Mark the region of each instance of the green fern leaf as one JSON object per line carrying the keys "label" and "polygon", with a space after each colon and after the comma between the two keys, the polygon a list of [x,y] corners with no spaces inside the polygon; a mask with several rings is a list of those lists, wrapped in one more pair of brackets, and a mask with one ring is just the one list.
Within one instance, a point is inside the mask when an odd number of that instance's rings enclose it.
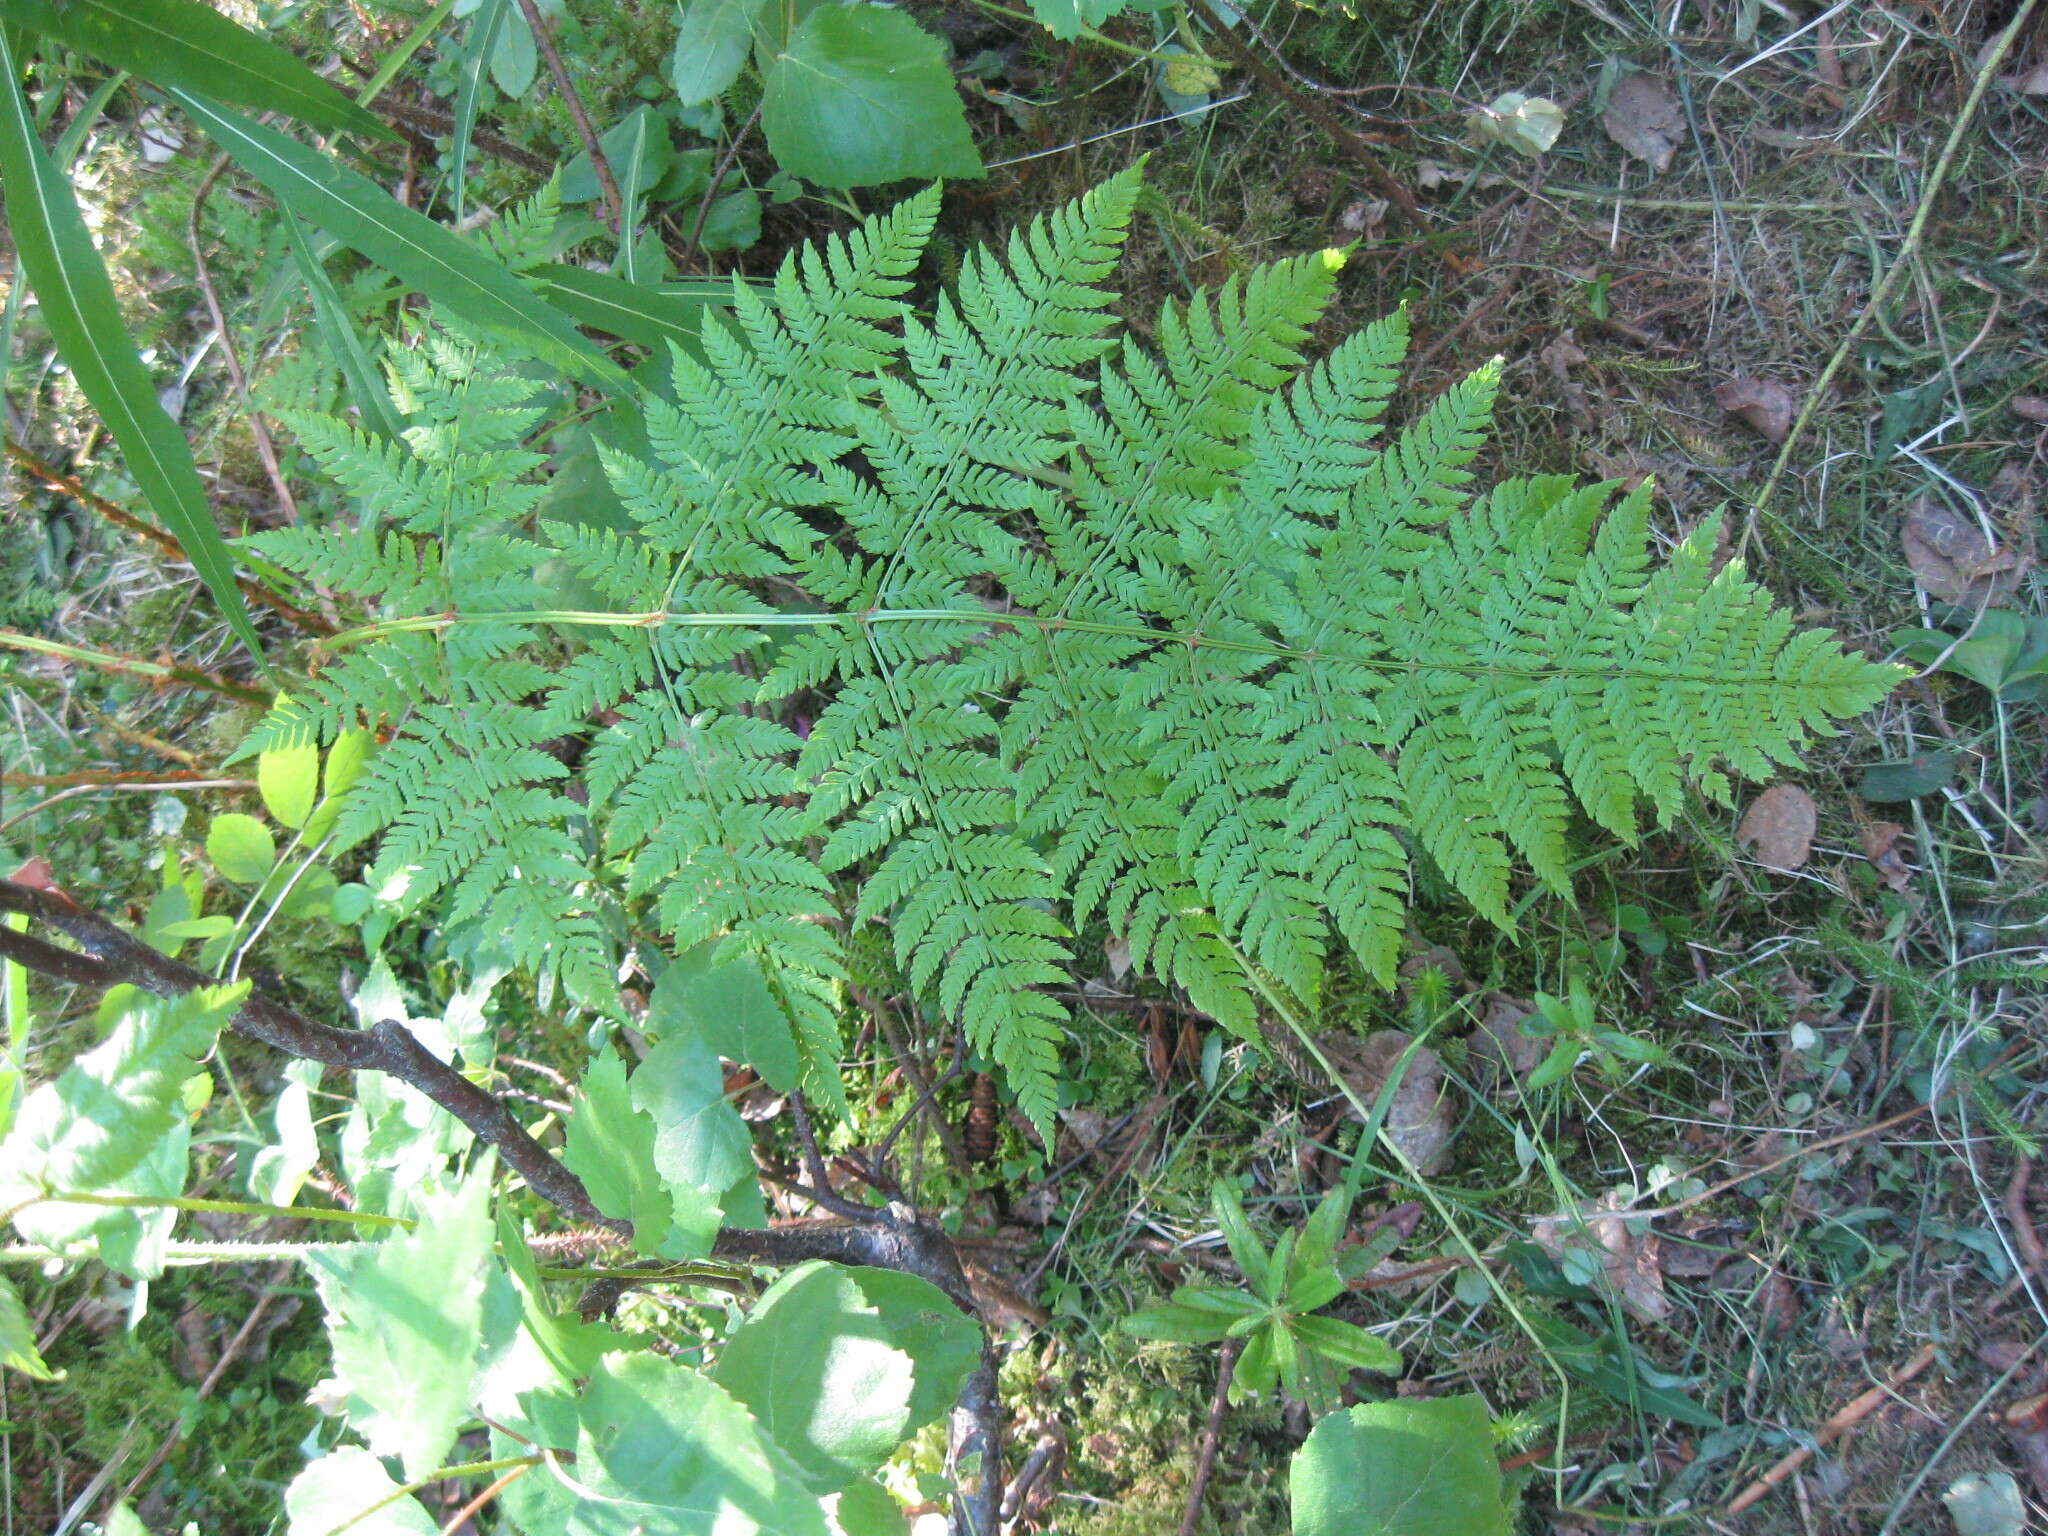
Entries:
{"label": "green fern leaf", "polygon": [[[1306,361],[1342,262],[1330,253],[1271,264],[1159,314],[1148,344],[1114,334],[1112,275],[1138,195],[1135,170],[960,265],[957,283],[922,315],[905,298],[939,206],[931,191],[785,264],[765,293],[737,284],[729,319],[707,319],[702,358],[671,358],[672,398],[643,403],[648,453],[604,452],[631,531],[550,528],[555,553],[615,612],[548,615],[531,575],[543,552],[524,527],[538,501],[532,388],[451,332],[394,362],[394,393],[410,422],[401,446],[310,423],[301,435],[357,501],[356,526],[264,534],[257,547],[277,564],[365,598],[386,614],[258,730],[268,743],[379,719],[395,734],[336,829],[342,839],[379,839],[378,872],[453,919],[509,921],[526,962],[598,981],[608,958],[581,829],[586,818],[622,900],[688,948],[715,940],[750,960],[787,1016],[809,1090],[833,1098],[846,925],[885,924],[908,983],[1005,1072],[1025,1114],[1050,1125],[1076,927],[1106,921],[1143,967],[1249,1038],[1266,988],[1311,1000],[1340,947],[1383,985],[1397,973],[1413,854],[1425,854],[1473,907],[1503,925],[1531,886],[1570,896],[1573,845],[1587,820],[1617,838],[1774,767],[1881,696],[1898,675],[1793,624],[1737,566],[1714,570],[1711,524],[1654,562],[1650,494],[1539,476],[1471,493],[1500,374],[1484,368],[1381,440],[1408,335],[1399,314]],[[549,741],[587,735],[578,801]]]}

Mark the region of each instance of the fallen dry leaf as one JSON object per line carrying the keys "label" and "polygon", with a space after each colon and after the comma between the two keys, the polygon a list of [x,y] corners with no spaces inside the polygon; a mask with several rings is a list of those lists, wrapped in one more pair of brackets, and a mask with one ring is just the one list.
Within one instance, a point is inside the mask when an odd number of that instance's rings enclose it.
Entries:
{"label": "fallen dry leaf", "polygon": [[1906,830],[1899,824],[1887,820],[1868,824],[1861,830],[1861,842],[1864,856],[1893,891],[1903,892],[1909,888],[1912,876],[1895,847]]}
{"label": "fallen dry leaf", "polygon": [[[1416,1051],[1396,1089],[1385,1122],[1386,1133],[1422,1173],[1435,1173],[1443,1167],[1453,1133],[1450,1106],[1444,1092],[1442,1060],[1435,1051],[1425,1046]],[[1318,1036],[1317,1044],[1362,1102],[1372,1106],[1412,1037],[1399,1030],[1380,1030],[1361,1039],[1340,1030]]]}
{"label": "fallen dry leaf", "polygon": [[1659,76],[1640,72],[1628,74],[1615,85],[1601,122],[1610,138],[1630,154],[1650,164],[1660,174],[1670,166],[1683,132],[1683,117],[1680,105],[1667,82]]}
{"label": "fallen dry leaf", "polygon": [[1533,1005],[1503,993],[1491,992],[1485,998],[1485,1010],[1470,1039],[1470,1048],[1475,1056],[1504,1069],[1506,1080],[1503,1086],[1510,1094],[1518,1093],[1522,1084],[1548,1054],[1548,1043],[1522,1032],[1520,1022],[1533,1013]]}
{"label": "fallen dry leaf", "polygon": [[1752,802],[1737,831],[1737,844],[1753,844],[1758,861],[1769,867],[1789,871],[1803,867],[1809,856],[1817,825],[1817,811],[1810,794],[1796,785],[1780,783],[1765,790]]}
{"label": "fallen dry leaf", "polygon": [[1343,232],[1359,235],[1370,235],[1382,226],[1391,207],[1387,199],[1362,199],[1348,204],[1339,215],[1337,222]]}
{"label": "fallen dry leaf", "polygon": [[2037,424],[2048,424],[2048,397],[2033,395],[2016,395],[2009,402],[2014,414],[2029,422]]}
{"label": "fallen dry leaf", "polygon": [[1627,1311],[1642,1321],[1658,1322],[1670,1313],[1670,1302],[1664,1291],[1660,1239],[1652,1232],[1631,1232],[1618,1193],[1583,1205],[1579,1214],[1538,1219],[1532,1227],[1533,1241],[1560,1260],[1573,1250],[1591,1253],[1600,1260],[1601,1273]]}
{"label": "fallen dry leaf", "polygon": [[1715,392],[1716,401],[1726,411],[1738,417],[1754,430],[1773,443],[1782,443],[1790,431],[1796,402],[1789,389],[1777,381],[1738,377],[1718,387]]}
{"label": "fallen dry leaf", "polygon": [[2000,76],[1999,84],[2009,90],[2025,95],[2048,95],[2048,62],[2044,62],[2027,71]]}
{"label": "fallen dry leaf", "polygon": [[1907,562],[1919,584],[1937,601],[1971,607],[1994,605],[2010,600],[2032,559],[2002,544],[1974,520],[1929,496],[1915,500],[1901,528],[1901,540]]}

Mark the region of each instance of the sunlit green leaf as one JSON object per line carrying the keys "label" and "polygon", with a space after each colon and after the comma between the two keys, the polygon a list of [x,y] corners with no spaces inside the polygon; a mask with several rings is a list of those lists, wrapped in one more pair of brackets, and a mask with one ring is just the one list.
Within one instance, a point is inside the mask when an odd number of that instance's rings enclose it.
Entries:
{"label": "sunlit green leaf", "polygon": [[37,1349],[34,1324],[17,1291],[4,1275],[0,1275],[0,1365],[20,1372],[34,1379],[48,1381],[58,1380],[60,1375],[50,1369]]}
{"label": "sunlit green leaf", "polygon": [[815,1494],[828,1494],[878,1467],[912,1431],[910,1404],[915,1372],[913,1358],[894,1345],[885,1321],[849,1272],[837,1266],[813,1262],[790,1272],[768,1289],[721,1350],[712,1377],[744,1405],[795,1464]]}
{"label": "sunlit green leaf", "polygon": [[589,1493],[571,1506],[564,1528],[568,1536],[709,1536],[713,1533],[757,1531],[778,1536],[827,1536],[821,1507],[794,1467],[741,1404],[709,1377],[650,1353],[604,1355],[579,1404],[574,1481]]}
{"label": "sunlit green leaf", "polygon": [[748,954],[723,953],[716,943],[701,945],[674,960],[662,974],[650,1002],[649,1025],[664,1032],[688,1032],[700,1039],[713,1054],[753,1067],[770,1086],[784,1092],[799,1087],[799,1059],[787,1019],[771,993],[758,961]]}
{"label": "sunlit green leaf", "polygon": [[764,62],[763,131],[779,164],[792,173],[827,187],[864,186],[916,177],[979,177],[985,173],[966,124],[961,100],[941,42],[901,11],[873,5],[822,4],[801,21],[785,46]]}
{"label": "sunlit green leaf", "polygon": [[[566,1129],[563,1162],[583,1180],[600,1212],[633,1222],[635,1246],[646,1254],[661,1252],[670,1227],[671,1200],[656,1166],[657,1121],[635,1106],[624,1065],[608,1043],[585,1071]],[[649,1068],[644,1063],[637,1076],[644,1077]]]}
{"label": "sunlit green leaf", "polygon": [[376,1455],[359,1447],[343,1445],[306,1464],[284,1494],[289,1536],[330,1536],[346,1524],[348,1536],[434,1536],[440,1527],[415,1497],[400,1494],[400,1485],[393,1481]]}
{"label": "sunlit green leaf", "polygon": [[7,0],[6,20],[47,35],[154,84],[201,90],[214,97],[259,110],[289,115],[317,129],[353,131],[392,140],[398,135],[279,45],[236,24],[202,0]]}
{"label": "sunlit green leaf", "polygon": [[397,203],[383,188],[334,158],[180,89],[169,92],[240,166],[270,190],[286,208],[382,266],[456,316],[530,348],[535,355],[605,388],[627,388],[626,376],[559,313],[531,294],[514,276],[480,249],[424,216]]}
{"label": "sunlit green leaf", "polygon": [[1512,1522],[1494,1452],[1489,1415],[1477,1395],[1432,1399],[1403,1399],[1358,1405],[1322,1419],[1293,1460],[1290,1481],[1295,1536],[1509,1536]]}
{"label": "sunlit green leaf", "polygon": [[241,884],[256,884],[269,875],[276,861],[275,843],[269,828],[255,817],[240,813],[225,813],[214,817],[209,826],[206,845],[208,859],[224,878]]}
{"label": "sunlit green leaf", "polygon": [[1399,1352],[1376,1336],[1357,1326],[1335,1318],[1304,1316],[1292,1319],[1290,1329],[1301,1345],[1346,1367],[1393,1375],[1401,1369],[1402,1360]]}
{"label": "sunlit green leaf", "polygon": [[754,1173],[748,1127],[724,1097],[723,1075],[716,1053],[700,1039],[682,1030],[667,1035],[641,1064],[632,1081],[632,1102],[652,1116],[654,1126],[653,1163],[675,1203],[675,1221],[681,1236],[687,1236],[697,1253],[705,1252],[720,1220],[723,1193]]}
{"label": "sunlit green leaf", "polygon": [[1181,1343],[1216,1343],[1228,1336],[1232,1324],[1237,1321],[1236,1315],[1209,1311],[1173,1304],[1160,1304],[1138,1310],[1121,1319],[1118,1326],[1124,1331],[1138,1337]]}
{"label": "sunlit green leaf", "polygon": [[259,755],[257,776],[260,795],[271,816],[283,826],[294,829],[304,826],[316,800],[320,773],[320,752],[312,743],[266,750]]}
{"label": "sunlit green leaf", "polygon": [[[249,988],[243,985],[204,989],[167,1001],[124,986],[111,990],[101,1004],[99,1021],[108,1032],[102,1043],[76,1058],[57,1078],[29,1093],[0,1149],[0,1210],[19,1206],[46,1192],[161,1197],[181,1194],[187,1145],[182,1089]],[[13,1224],[25,1240],[61,1249],[97,1236],[103,1257],[124,1267],[153,1267],[145,1246],[168,1232],[168,1213],[151,1213],[147,1222],[136,1210],[45,1202],[18,1211]]]}
{"label": "sunlit green leaf", "polygon": [[672,59],[670,82],[680,105],[693,106],[721,95],[739,75],[753,34],[754,20],[766,0],[690,0],[683,6]]}
{"label": "sunlit green leaf", "polygon": [[417,1479],[443,1463],[467,1411],[481,1336],[481,1309],[492,1244],[488,1177],[480,1172],[454,1192],[426,1197],[417,1229],[343,1251],[320,1250],[309,1257],[326,1311],[335,1376],[346,1397],[349,1422],[377,1455],[399,1457],[409,1479]]}

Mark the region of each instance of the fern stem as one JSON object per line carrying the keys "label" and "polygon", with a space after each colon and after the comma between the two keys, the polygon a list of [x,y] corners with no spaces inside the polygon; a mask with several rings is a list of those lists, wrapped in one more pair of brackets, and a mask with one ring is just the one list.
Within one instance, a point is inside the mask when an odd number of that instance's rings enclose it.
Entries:
{"label": "fern stem", "polygon": [[855,613],[782,611],[755,612],[677,612],[659,609],[636,612],[525,610],[486,613],[413,615],[362,625],[312,643],[310,651],[330,651],[403,633],[439,632],[469,624],[551,624],[569,627],[632,628],[860,628],[889,623],[958,622],[978,627],[1029,626],[1049,632],[1068,630],[1078,633],[1306,663],[1336,664],[1385,673],[1450,673],[1463,676],[1527,678],[1540,681],[1563,675],[1724,684],[1731,687],[1769,686],[1778,680],[1769,674],[1690,673],[1678,668],[1648,669],[1515,667],[1352,655],[1196,634],[1184,634],[1136,625],[1085,620],[1054,614],[955,609],[874,609]]}

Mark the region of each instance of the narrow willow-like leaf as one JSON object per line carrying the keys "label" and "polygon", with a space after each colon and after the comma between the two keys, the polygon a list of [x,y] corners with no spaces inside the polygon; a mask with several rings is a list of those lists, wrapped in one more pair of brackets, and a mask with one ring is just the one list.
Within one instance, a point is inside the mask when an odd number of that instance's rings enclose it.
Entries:
{"label": "narrow willow-like leaf", "polygon": [[388,127],[280,46],[240,26],[199,0],[8,0],[7,19],[105,61],[159,86],[193,88],[246,107],[289,115],[317,129],[356,132],[389,139],[397,137]]}
{"label": "narrow willow-like leaf", "polygon": [[730,308],[732,291],[730,283],[712,281],[673,283],[651,287],[566,264],[548,263],[533,269],[544,299],[587,326],[664,353],[670,343],[700,356],[702,316],[707,308]]}
{"label": "narrow willow-like leaf", "polygon": [[399,204],[373,182],[334,159],[216,105],[192,92],[173,88],[169,93],[244,170],[268,188],[285,207],[390,271],[453,314],[531,349],[534,354],[604,388],[628,389],[626,375],[575,329],[567,317],[547,306],[490,257],[439,224]]}
{"label": "narrow willow-like leaf", "polygon": [[454,220],[458,227],[465,221],[467,162],[479,108],[483,75],[510,0],[484,0],[471,18],[460,57],[458,89],[452,126],[450,171],[453,193]]}
{"label": "narrow willow-like leaf", "polygon": [[64,362],[118,444],[129,469],[163,525],[177,541],[240,640],[259,661],[263,651],[235,582],[232,558],[216,524],[187,441],[159,403],[155,388],[128,335],[108,274],[64,178],[41,147],[26,100],[19,87],[20,67],[6,33],[0,30],[0,192],[23,278],[36,294],[43,319]]}
{"label": "narrow willow-like leaf", "polygon": [[403,426],[333,283],[314,250],[297,215],[285,209],[281,216],[294,262],[307,288],[321,338],[341,369],[351,399],[366,429],[388,439],[397,438]]}

